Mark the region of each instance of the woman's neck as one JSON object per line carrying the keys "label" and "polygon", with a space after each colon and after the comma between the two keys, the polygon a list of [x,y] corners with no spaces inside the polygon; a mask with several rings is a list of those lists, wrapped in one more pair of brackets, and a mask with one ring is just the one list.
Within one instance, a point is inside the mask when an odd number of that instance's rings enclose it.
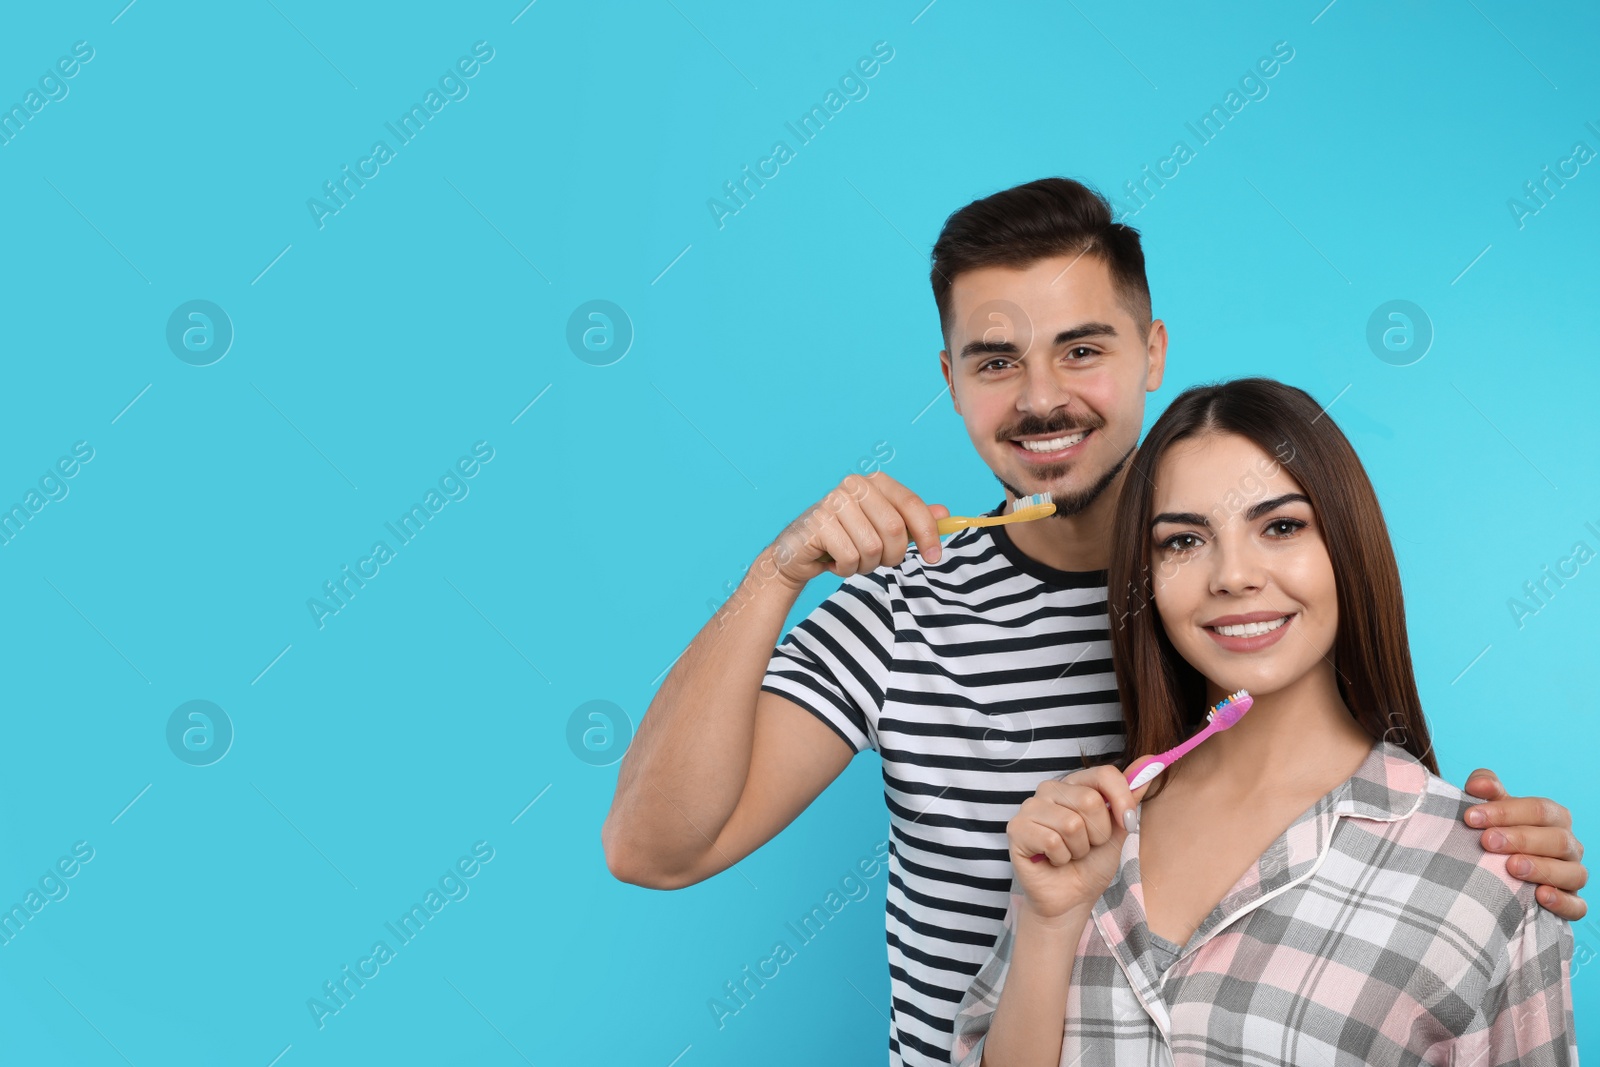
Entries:
{"label": "woman's neck", "polygon": [[[1225,795],[1232,802],[1247,802],[1254,796],[1293,794],[1318,797],[1350,776],[1370,752],[1374,739],[1357,723],[1339,695],[1333,664],[1326,662],[1285,688],[1256,698],[1252,707],[1236,725],[1205,741],[1175,768],[1190,784],[1206,783],[1206,793]],[[1223,691],[1208,683],[1215,701]]]}

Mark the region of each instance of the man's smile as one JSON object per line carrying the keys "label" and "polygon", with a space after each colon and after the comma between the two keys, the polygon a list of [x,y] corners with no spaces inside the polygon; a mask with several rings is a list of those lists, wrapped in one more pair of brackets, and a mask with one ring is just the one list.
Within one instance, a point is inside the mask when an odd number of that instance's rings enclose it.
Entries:
{"label": "man's smile", "polygon": [[1008,442],[1015,452],[1034,462],[1055,462],[1077,456],[1083,443],[1093,432],[1089,428],[1051,436],[1039,435],[1030,437],[1012,438]]}

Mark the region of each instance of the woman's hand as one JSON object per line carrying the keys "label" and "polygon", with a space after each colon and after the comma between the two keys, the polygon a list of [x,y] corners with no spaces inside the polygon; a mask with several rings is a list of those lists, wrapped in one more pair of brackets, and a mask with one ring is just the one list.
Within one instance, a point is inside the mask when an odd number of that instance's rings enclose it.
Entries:
{"label": "woman's hand", "polygon": [[[1110,764],[1073,772],[1064,779],[1044,781],[1007,824],[1011,859],[1029,909],[1037,918],[1054,921],[1073,909],[1091,907],[1116,877],[1122,844],[1127,835],[1124,815],[1137,807],[1149,784],[1130,792],[1123,773]],[[1046,857],[1040,862],[1032,861],[1038,853]]]}

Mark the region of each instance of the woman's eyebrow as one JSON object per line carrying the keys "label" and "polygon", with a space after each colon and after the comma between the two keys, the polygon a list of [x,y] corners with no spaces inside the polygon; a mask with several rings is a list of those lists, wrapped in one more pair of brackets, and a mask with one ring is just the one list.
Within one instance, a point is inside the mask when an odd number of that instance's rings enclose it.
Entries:
{"label": "woman's eyebrow", "polygon": [[1310,501],[1304,494],[1291,492],[1256,504],[1249,508],[1246,513],[1246,519],[1252,521],[1269,512],[1293,502],[1302,502],[1310,505]]}
{"label": "woman's eyebrow", "polygon": [[[1302,493],[1291,492],[1258,503],[1250,507],[1245,514],[1247,520],[1252,521],[1267,513],[1290,503],[1301,502],[1311,505],[1309,498]],[[1165,523],[1200,526],[1210,529],[1211,525],[1207,516],[1198,513],[1178,512],[1165,512],[1155,515],[1150,523],[1152,527]]]}
{"label": "woman's eyebrow", "polygon": [[1152,527],[1165,523],[1193,525],[1210,528],[1210,523],[1206,516],[1195,513],[1175,513],[1166,512],[1156,515],[1151,522]]}

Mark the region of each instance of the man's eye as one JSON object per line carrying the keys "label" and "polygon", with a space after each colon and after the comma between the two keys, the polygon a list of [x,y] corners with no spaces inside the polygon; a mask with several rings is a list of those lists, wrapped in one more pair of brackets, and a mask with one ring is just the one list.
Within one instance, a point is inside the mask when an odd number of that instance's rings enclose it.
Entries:
{"label": "man's eye", "polygon": [[987,371],[997,365],[1003,367],[1007,365],[1007,361],[1000,359],[995,359],[982,364],[979,368],[980,373]]}
{"label": "man's eye", "polygon": [[1096,354],[1094,349],[1086,346],[1079,346],[1069,350],[1069,354],[1076,359],[1080,359],[1089,358]]}

